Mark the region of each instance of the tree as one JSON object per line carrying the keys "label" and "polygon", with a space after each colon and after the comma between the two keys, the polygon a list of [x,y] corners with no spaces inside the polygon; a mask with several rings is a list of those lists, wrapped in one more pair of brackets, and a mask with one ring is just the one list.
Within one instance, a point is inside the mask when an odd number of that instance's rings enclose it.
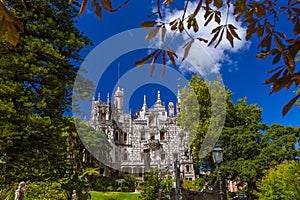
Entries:
{"label": "tree", "polygon": [[266,171],[264,177],[258,181],[257,186],[258,184],[258,191],[255,192],[259,199],[266,200],[287,200],[291,199],[300,200],[300,187],[299,183],[300,179],[300,165],[299,161],[287,161],[289,162],[282,163]]}
{"label": "tree", "polygon": [[[224,148],[224,160],[221,167],[223,178],[236,181],[239,185],[243,186],[247,185],[246,189],[248,196],[252,196],[253,191],[257,189],[257,182],[263,175],[263,171],[276,165],[281,163],[286,160],[292,160],[297,159],[299,152],[295,144],[300,141],[299,128],[287,127],[277,124],[269,126],[263,123],[261,117],[262,109],[255,104],[248,104],[246,98],[240,99],[235,103],[230,99],[231,91],[227,90],[224,104],[227,106],[225,123],[218,142],[221,147]],[[201,154],[203,142],[206,136],[207,130],[213,118],[211,114],[211,98],[220,95],[224,95],[220,91],[219,82],[207,83],[198,76],[193,76],[189,83],[193,90],[184,90],[181,95],[182,99],[180,104],[181,110],[179,121],[182,126],[190,127],[193,130],[188,130],[191,134],[191,148],[195,166],[201,161],[205,161],[212,168],[213,174],[203,178],[210,183],[208,184],[213,184],[217,177],[217,166],[212,162],[211,152],[204,152],[205,157],[199,157]],[[212,92],[208,90],[210,84],[214,84],[217,89]],[[195,96],[198,104],[198,108],[194,107]],[[196,115],[200,116],[197,121],[194,119]],[[182,116],[185,112],[189,113],[182,118]]]}
{"label": "tree", "polygon": [[238,120],[234,123],[232,127],[225,127],[221,135],[219,143],[221,144],[224,149],[224,161],[222,164],[222,170],[224,173],[226,178],[237,181],[239,185],[243,186],[247,185],[248,196],[252,196],[253,192],[257,189],[257,181],[262,177],[265,170],[273,167],[287,160],[295,160],[299,154],[299,151],[296,147],[296,143],[299,142],[300,137],[299,132],[299,128],[287,127],[277,124],[267,126],[261,122],[261,109],[255,105],[248,106],[244,99],[234,106],[236,108],[230,109],[235,111]]}
{"label": "tree", "polygon": [[[0,71],[0,128],[0,170],[1,178],[0,185],[23,180],[31,179],[31,181],[56,180],[65,176],[70,167],[67,150],[68,149],[66,127],[69,123],[69,118],[63,116],[64,112],[69,112],[70,108],[72,86],[78,70],[78,64],[81,60],[79,53],[85,45],[89,45],[90,41],[74,26],[74,19],[78,11],[75,5],[70,6],[64,0],[47,1],[39,0],[32,2],[26,2],[26,6],[17,1],[9,2],[11,12],[23,23],[24,31],[17,44],[13,46],[2,36],[0,40],[0,52],[1,56]],[[2,24],[4,19],[2,15],[0,19]],[[3,9],[3,1],[1,1],[1,9]]]}
{"label": "tree", "polygon": [[[199,75],[192,77],[189,83],[190,88],[184,88],[180,96],[181,101],[180,105],[179,122],[180,126],[184,129],[184,131],[189,133],[189,140],[192,151],[193,158],[195,163],[199,163],[199,158],[204,157],[208,152],[206,151],[211,151],[213,149],[208,149],[218,140],[219,134],[215,131],[219,131],[223,126],[226,114],[226,105],[228,100],[231,93],[229,90],[226,91],[223,85],[218,81],[211,82],[203,80]],[[205,141],[205,144],[202,143]]]}
{"label": "tree", "polygon": [[139,189],[141,189],[141,193],[140,197],[145,200],[154,200],[159,199],[164,200],[168,199],[168,196],[172,188],[173,183],[172,180],[171,176],[167,175],[165,177],[161,178],[159,172],[157,171],[150,171],[145,174],[145,176],[144,181],[139,184]]}

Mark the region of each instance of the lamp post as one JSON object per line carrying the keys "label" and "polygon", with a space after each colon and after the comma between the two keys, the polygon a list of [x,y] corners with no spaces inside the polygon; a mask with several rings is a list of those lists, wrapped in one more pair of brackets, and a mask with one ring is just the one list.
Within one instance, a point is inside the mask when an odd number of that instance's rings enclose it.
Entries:
{"label": "lamp post", "polygon": [[174,166],[175,178],[175,200],[179,200],[180,186],[180,164],[177,158],[174,162]]}
{"label": "lamp post", "polygon": [[217,163],[218,165],[218,171],[219,183],[219,187],[220,193],[219,191],[220,197],[220,199],[223,200],[223,197],[224,193],[222,187],[222,181],[221,174],[220,165],[223,161],[223,148],[219,147],[217,143],[214,148],[212,154],[213,159],[214,163]]}

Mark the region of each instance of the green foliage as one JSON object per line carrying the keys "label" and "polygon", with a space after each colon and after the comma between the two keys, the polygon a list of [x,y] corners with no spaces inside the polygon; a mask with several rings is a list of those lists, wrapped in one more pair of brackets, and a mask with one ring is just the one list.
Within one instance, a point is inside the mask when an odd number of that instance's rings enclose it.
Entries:
{"label": "green foliage", "polygon": [[[227,113],[223,129],[219,139],[220,146],[224,148],[224,161],[221,167],[223,178],[237,181],[239,185],[243,186],[247,185],[246,189],[249,197],[257,187],[256,183],[263,175],[264,170],[281,163],[286,160],[296,159],[300,149],[296,149],[296,144],[300,139],[299,128],[287,127],[281,125],[275,124],[268,126],[261,122],[261,117],[262,109],[254,104],[248,105],[246,98],[237,100],[237,104],[230,100],[231,91],[226,90],[226,105],[221,105],[227,107]],[[211,99],[208,88],[212,84],[219,89],[219,83],[207,83],[198,76],[194,76],[190,81],[190,85],[193,90],[184,90],[182,94],[182,100],[181,107],[182,113],[185,113],[186,118],[180,118],[180,124],[191,128],[192,137],[191,146],[194,162],[205,161],[212,167],[212,175],[203,177],[206,183],[213,184],[217,177],[217,172],[216,167],[212,160],[210,152],[202,152],[208,156],[199,159],[201,152],[204,139],[206,135],[212,119],[218,119],[219,116],[211,116]],[[198,109],[188,105],[194,105],[195,97],[199,103]],[[213,96],[223,95],[217,89]],[[201,116],[199,121],[192,119],[197,115]],[[190,188],[191,184],[187,182],[185,187]]]}
{"label": "green foliage", "polygon": [[172,188],[173,182],[171,176],[168,175],[162,178],[160,177],[158,172],[156,171],[149,171],[145,176],[145,180],[139,184],[139,185],[138,189],[141,190],[140,198],[146,200],[154,200],[158,199],[158,198],[163,200],[166,199],[170,192]]}
{"label": "green foliage", "polygon": [[289,199],[300,200],[300,184],[299,186],[300,178],[300,165],[299,161],[289,161],[284,163],[283,163],[271,168],[271,169],[267,170],[263,178],[258,181],[258,191],[255,192],[259,199],[264,200],[291,200]]}
{"label": "green foliage", "polygon": [[183,180],[183,188],[187,190],[201,190],[205,184],[205,179],[203,178],[197,178],[194,180]]}
{"label": "green foliage", "polygon": [[133,175],[129,175],[131,176],[125,177],[126,183],[126,188],[124,188],[128,191],[132,191],[131,192],[135,191],[136,185],[136,177]]}
{"label": "green foliage", "polygon": [[54,199],[59,200],[67,200],[68,198],[66,191],[62,188],[62,184],[58,182],[48,181],[44,181],[42,182],[37,182],[27,183],[26,194],[26,199],[31,200],[39,200],[41,199],[46,200],[50,200]]}
{"label": "green foliage", "polygon": [[91,44],[75,26],[74,21],[78,11],[75,6],[69,6],[65,0],[39,0],[26,2],[25,8],[21,1],[10,1],[11,11],[24,25],[24,32],[20,38],[18,44],[14,47],[7,42],[4,38],[0,37],[0,128],[0,186],[22,181],[41,182],[47,180],[55,182],[66,176],[67,171],[71,168],[68,158],[68,145],[67,140],[71,132],[65,128],[70,125],[69,117],[63,117],[64,113],[70,110],[72,86],[79,67],[78,64],[81,60],[79,53],[85,45]]}
{"label": "green foliage", "polygon": [[91,152],[93,156],[88,160],[91,160],[88,166],[85,167],[93,167],[96,162],[100,161],[103,163],[108,163],[109,161],[108,160],[110,155],[111,145],[108,141],[107,135],[104,132],[100,131],[96,131],[93,127],[89,126],[85,120],[81,120],[77,118],[75,119],[76,127],[76,131],[77,131],[82,142],[89,152]]}
{"label": "green foliage", "polygon": [[108,190],[107,187],[115,185],[114,184],[115,180],[113,178],[104,176],[100,176],[98,177],[97,177],[91,181],[91,185],[93,189],[93,190],[98,191],[104,191]]}
{"label": "green foliage", "polygon": [[83,174],[78,172],[79,171],[67,171],[67,172],[64,178],[60,179],[62,186],[66,191],[67,193],[68,199],[70,199],[72,194],[72,191],[75,190],[78,197],[83,200],[90,199],[91,197],[89,193],[88,188],[90,187],[90,183],[84,178]]}
{"label": "green foliage", "polygon": [[12,183],[14,184],[3,186],[5,187],[0,188],[0,199],[5,200],[10,200],[14,198],[15,194],[16,188],[18,188],[18,183]]}
{"label": "green foliage", "polygon": [[[192,151],[193,158],[195,163],[199,163],[199,158],[203,158],[208,152],[203,150],[211,147],[211,144],[218,139],[219,136],[216,131],[218,131],[222,128],[226,113],[225,114],[226,109],[225,108],[231,92],[229,90],[225,90],[223,85],[218,81],[213,82],[209,82],[204,80],[198,75],[197,76],[193,76],[189,82],[190,88],[184,88],[180,97],[181,101],[180,108],[181,106],[181,111],[179,114],[179,123],[185,131],[189,133],[190,143]],[[204,145],[203,144],[205,137],[207,137],[206,141]]]}

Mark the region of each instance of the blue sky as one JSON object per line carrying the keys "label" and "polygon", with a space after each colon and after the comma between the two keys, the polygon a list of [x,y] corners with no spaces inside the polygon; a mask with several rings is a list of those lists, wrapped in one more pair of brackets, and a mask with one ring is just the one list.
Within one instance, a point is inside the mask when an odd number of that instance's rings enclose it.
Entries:
{"label": "blue sky", "polygon": [[[212,58],[217,58],[220,54],[221,58],[215,62],[219,64],[219,71],[223,78],[224,85],[230,89],[234,93],[232,97],[234,101],[240,98],[247,97],[249,103],[257,104],[258,106],[263,108],[262,118],[267,124],[278,123],[285,125],[299,126],[300,122],[299,112],[300,108],[292,108],[286,116],[282,118],[281,111],[282,107],[294,96],[293,92],[284,90],[278,93],[269,95],[270,89],[270,85],[261,84],[270,76],[265,73],[272,68],[271,59],[261,60],[256,59],[258,40],[254,38],[249,42],[240,43],[241,47],[236,52],[229,50],[225,47],[217,52],[208,50]],[[148,16],[153,9],[148,0],[143,0],[133,1],[133,0],[118,12],[112,14],[105,12],[103,14],[103,21],[101,24],[98,19],[93,13],[90,8],[80,17],[78,24],[79,29],[85,33],[93,42],[95,46],[118,33],[135,28],[139,28],[140,23],[149,20]],[[146,55],[147,50],[138,50],[121,56],[112,62],[105,72],[105,76],[102,76],[99,82],[99,89],[101,92],[101,99],[106,101],[106,94],[112,92],[118,81],[118,77],[122,78],[127,73],[134,67],[134,62]],[[154,102],[156,98],[156,90],[166,91],[162,95],[163,101],[176,100],[174,94],[164,86],[155,83],[153,84],[146,84],[137,88],[129,101],[132,111],[141,107],[143,99],[142,97],[145,92],[148,95],[147,100],[150,104]],[[182,80],[178,81],[174,78],[173,82],[175,86],[179,83],[183,85]],[[156,67],[156,76],[160,76],[160,68]],[[146,65],[143,70],[149,74],[149,69]],[[121,87],[122,85],[126,93],[126,88],[120,80]],[[105,59],[100,54],[98,59]],[[225,50],[226,59],[223,59]],[[95,64],[95,67],[102,67]],[[113,47],[118,49],[118,46]]]}

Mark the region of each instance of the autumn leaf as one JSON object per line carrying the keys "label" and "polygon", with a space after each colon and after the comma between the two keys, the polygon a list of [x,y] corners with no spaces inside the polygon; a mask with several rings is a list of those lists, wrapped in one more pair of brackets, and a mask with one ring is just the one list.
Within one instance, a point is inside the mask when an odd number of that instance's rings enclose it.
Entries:
{"label": "autumn leaf", "polygon": [[193,39],[191,40],[187,43],[185,44],[183,48],[185,48],[184,55],[182,59],[183,62],[188,55],[191,48],[192,44],[194,41]]}
{"label": "autumn leaf", "polygon": [[226,37],[227,39],[230,43],[232,47],[234,47],[233,38],[233,37],[230,32],[228,27],[226,30]]}
{"label": "autumn leaf", "polygon": [[157,27],[155,28],[150,31],[149,32],[145,38],[146,40],[150,40],[154,38],[157,34],[160,28],[161,27]]}
{"label": "autumn leaf", "polygon": [[160,52],[159,50],[157,54],[156,54],[152,60],[152,61],[150,65],[150,77],[152,77],[155,67],[155,63],[157,59],[161,53],[161,49]]}
{"label": "autumn leaf", "polygon": [[82,17],[81,16],[86,9],[88,1],[89,0],[83,0],[82,4],[81,2],[81,7],[79,12],[78,17]]}
{"label": "autumn leaf", "polygon": [[175,0],[165,0],[163,3],[163,5],[166,5],[171,3]]}
{"label": "autumn leaf", "polygon": [[147,56],[140,60],[136,62],[135,61],[135,66],[137,66],[138,67],[143,65],[144,64],[152,57],[160,50],[158,49],[156,50]]}
{"label": "autumn leaf", "polygon": [[236,27],[234,25],[230,24],[228,24],[229,29],[231,34],[236,38],[240,40],[241,40],[241,39],[238,34],[237,34],[235,30],[236,30]]}
{"label": "autumn leaf", "polygon": [[300,94],[299,94],[296,96],[287,103],[282,110],[282,114],[284,117],[287,113],[296,102],[300,97]]}
{"label": "autumn leaf", "polygon": [[216,8],[221,8],[223,4],[223,0],[214,0],[214,6],[218,7]]}
{"label": "autumn leaf", "polygon": [[111,1],[109,0],[101,0],[101,2],[103,6],[107,11],[112,12],[113,10],[112,6],[111,5]]}
{"label": "autumn leaf", "polygon": [[284,69],[282,69],[277,72],[270,78],[264,82],[264,84],[268,84],[272,83],[277,79]]}
{"label": "autumn leaf", "polygon": [[174,55],[177,59],[177,56],[174,52],[174,51],[167,50],[167,54],[171,62],[174,67],[176,66],[176,61],[175,63]]}
{"label": "autumn leaf", "polygon": [[97,4],[96,6],[96,10],[94,12],[96,16],[97,16],[101,23],[102,21],[102,7]]}
{"label": "autumn leaf", "polygon": [[140,26],[146,28],[154,27],[155,26],[157,22],[155,21],[148,21],[141,23]]}
{"label": "autumn leaf", "polygon": [[19,38],[19,35],[14,25],[12,24],[8,24],[7,27],[7,36],[9,43],[13,45],[14,46],[16,46],[18,42]]}

